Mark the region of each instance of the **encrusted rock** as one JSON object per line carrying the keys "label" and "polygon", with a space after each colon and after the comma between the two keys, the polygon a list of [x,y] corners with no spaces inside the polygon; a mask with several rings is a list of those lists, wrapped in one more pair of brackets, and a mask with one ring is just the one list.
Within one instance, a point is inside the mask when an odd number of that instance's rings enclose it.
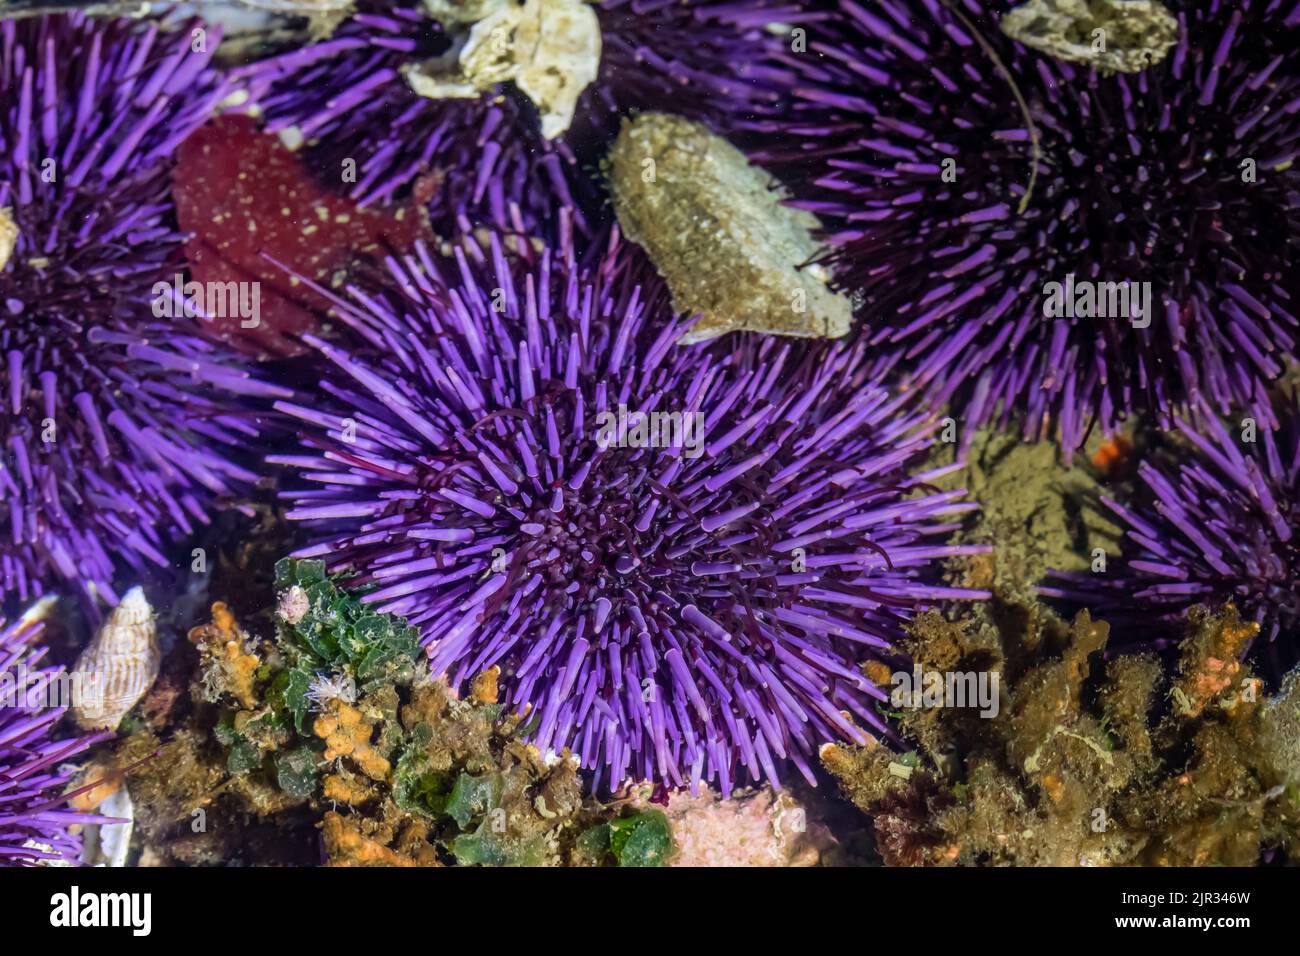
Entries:
{"label": "encrusted rock", "polygon": [[1031,0],[1003,16],[1000,26],[1004,34],[1040,52],[1071,62],[1091,64],[1103,72],[1139,72],[1162,61],[1178,39],[1179,26],[1175,17],[1157,0]]}
{"label": "encrusted rock", "polygon": [[808,263],[820,250],[811,233],[820,225],[813,214],[782,205],[783,193],[772,176],[749,164],[744,154],[701,124],[663,113],[645,113],[625,123],[609,156],[609,176],[615,209],[624,234],[644,247],[671,289],[675,310],[702,318],[680,340],[684,344],[707,340],[731,331],[742,330],[805,337],[840,337],[848,332],[851,322],[851,302],[828,288],[826,271]]}

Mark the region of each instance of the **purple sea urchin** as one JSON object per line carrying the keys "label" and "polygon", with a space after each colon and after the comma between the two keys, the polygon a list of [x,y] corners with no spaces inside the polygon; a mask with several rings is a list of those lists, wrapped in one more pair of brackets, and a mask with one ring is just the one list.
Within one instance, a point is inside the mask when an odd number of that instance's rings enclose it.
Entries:
{"label": "purple sea urchin", "polygon": [[1300,646],[1300,544],[1295,536],[1300,525],[1300,411],[1293,402],[1284,412],[1282,429],[1276,434],[1247,420],[1235,435],[1210,412],[1178,423],[1178,457],[1167,463],[1157,459],[1144,461],[1138,469],[1142,487],[1125,504],[1108,497],[1102,500],[1124,523],[1130,545],[1106,574],[1060,574],[1064,586],[1041,589],[1046,596],[1087,600],[1103,614],[1110,610],[1132,618],[1134,598],[1144,607],[1143,624],[1149,627],[1151,609],[1172,627],[1181,625],[1182,614],[1192,605],[1235,603],[1244,618],[1260,623],[1260,639],[1272,643],[1282,634],[1293,655]]}
{"label": "purple sea urchin", "polygon": [[[1290,264],[1300,240],[1300,171],[1291,165],[1300,147],[1300,58],[1295,41],[1300,5],[1276,0],[1188,0],[1168,3],[1180,22],[1179,42],[1159,64],[1136,73],[1106,76],[1020,46],[997,29],[1008,0],[841,0],[838,19],[809,30],[809,52],[778,55],[794,75],[795,101],[792,116],[757,124],[762,131],[796,134],[758,151],[757,159],[792,182],[809,166],[815,171],[795,190],[834,231],[831,259],[844,286],[860,291],[871,344],[894,350],[916,382],[940,400],[959,397],[968,423],[1018,416],[1028,437],[1058,428],[1065,449],[1077,448],[1094,419],[1107,431],[1132,410],[1161,419],[1202,399],[1222,410],[1248,404],[1267,419],[1264,385],[1297,356],[1296,278]],[[1071,276],[1092,283],[1149,282],[1151,310],[1135,325],[1128,316],[1047,318],[1045,286]]]}
{"label": "purple sea urchin", "polygon": [[81,839],[68,831],[71,824],[100,822],[101,817],[81,813],[67,806],[64,794],[73,774],[62,765],[108,735],[100,734],[56,740],[52,732],[67,709],[67,701],[51,700],[73,687],[57,669],[43,664],[45,649],[37,645],[43,629],[39,616],[43,604],[8,626],[0,625],[0,866],[46,861],[77,862]]}
{"label": "purple sea urchin", "polygon": [[974,507],[909,475],[936,424],[860,377],[861,349],[808,349],[760,338],[729,354],[672,346],[689,323],[672,319],[666,289],[638,249],[613,242],[599,262],[580,268],[568,253],[507,252],[495,236],[486,252],[468,239],[444,265],[426,255],[390,264],[392,278],[336,306],[359,340],[355,350],[310,338],[325,360],[321,388],[335,400],[328,409],[278,404],[307,424],[301,454],[272,459],[295,468],[311,487],[288,491],[291,519],[310,522],[319,543],[303,552],[373,588],[364,599],[408,618],[425,636],[433,669],[460,685],[489,666],[501,666],[503,701],[535,714],[534,740],[542,749],[568,747],[609,786],[645,777],[676,785],[712,780],[726,793],[747,776],[777,782],[783,758],[811,779],[808,756],[823,740],[864,738],[859,724],[884,729],[872,703],[884,697],[857,669],[871,655],[887,654],[915,608],[935,599],[982,595],[929,583],[926,573],[940,557],[985,550],[942,543],[955,526],[943,520]]}
{"label": "purple sea urchin", "polygon": [[92,602],[96,594],[115,603],[112,583],[114,556],[134,568],[167,563],[161,551],[168,537],[190,533],[216,497],[230,494],[257,476],[230,459],[230,451],[256,433],[255,420],[243,403],[249,396],[283,396],[287,392],[258,383],[229,363],[222,348],[203,341],[193,320],[158,318],[157,283],[170,288],[183,267],[169,186],[168,163],[176,145],[205,120],[227,91],[207,64],[220,33],[164,32],[148,21],[91,19],[69,14],[0,24],[0,206],[8,209],[15,234],[12,253],[0,274],[0,349],[4,354],[4,399],[0,407],[0,490],[8,517],[0,561],[0,597],[26,597],[62,579]]}
{"label": "purple sea urchin", "polygon": [[[574,207],[578,223],[602,202],[589,169],[616,133],[620,110],[666,107],[724,132],[743,115],[765,112],[781,95],[767,66],[761,11],[784,12],[764,0],[748,12],[717,2],[680,3],[663,0],[608,0],[596,5],[601,47],[598,77],[581,95],[573,128],[550,140],[543,136],[535,107],[508,83],[498,83],[477,97],[432,99],[416,94],[402,71],[428,62],[454,63],[469,24],[441,24],[416,4],[394,6],[378,0],[358,0],[356,11],[328,40],[271,57],[240,70],[271,132],[295,129],[305,138],[307,151],[321,173],[364,205],[427,188],[434,222],[444,228],[458,225],[460,216],[508,230],[553,223],[557,206]],[[351,160],[356,176],[342,176]]]}

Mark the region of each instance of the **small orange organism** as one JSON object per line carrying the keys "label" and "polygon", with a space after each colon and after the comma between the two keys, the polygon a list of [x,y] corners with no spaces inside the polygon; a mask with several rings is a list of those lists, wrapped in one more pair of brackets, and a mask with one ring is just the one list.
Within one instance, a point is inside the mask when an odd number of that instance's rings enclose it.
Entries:
{"label": "small orange organism", "polygon": [[1092,464],[1105,476],[1109,478],[1122,474],[1131,466],[1134,448],[1133,441],[1122,433],[1118,433],[1102,444],[1092,458]]}

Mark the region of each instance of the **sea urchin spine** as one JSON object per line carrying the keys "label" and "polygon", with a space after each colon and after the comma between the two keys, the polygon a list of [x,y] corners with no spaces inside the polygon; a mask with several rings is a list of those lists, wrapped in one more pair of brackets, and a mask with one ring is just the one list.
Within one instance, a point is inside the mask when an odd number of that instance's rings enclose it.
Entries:
{"label": "sea urchin spine", "polygon": [[568,253],[492,240],[486,250],[467,239],[446,263],[425,254],[390,263],[391,275],[336,305],[356,339],[349,346],[310,339],[323,360],[322,387],[333,399],[329,410],[279,403],[305,423],[301,454],[276,457],[312,486],[288,491],[292,519],[311,523],[319,543],[303,552],[373,588],[364,599],[408,618],[424,634],[435,674],[446,672],[457,686],[493,665],[501,666],[503,699],[535,716],[534,740],[542,749],[569,747],[610,786],[645,777],[676,785],[711,780],[728,793],[742,778],[778,782],[783,759],[813,780],[809,754],[832,737],[863,741],[866,727],[886,730],[875,705],[885,697],[858,669],[870,655],[889,654],[907,618],[928,601],[984,595],[931,583],[937,560],[982,548],[945,545],[953,517],[975,507],[912,476],[936,423],[860,377],[861,349],[807,350],[769,339],[753,339],[732,353],[673,346],[690,322],[673,318],[666,290],[638,249],[612,242],[598,262],[583,268]]}
{"label": "sea urchin spine", "polygon": [[1269,655],[1278,655],[1282,668],[1300,652],[1300,545],[1295,534],[1300,525],[1300,411],[1294,401],[1280,405],[1282,426],[1276,434],[1249,417],[1229,428],[1207,409],[1180,424],[1174,435],[1177,458],[1153,457],[1139,465],[1140,489],[1126,503],[1107,497],[1102,500],[1123,522],[1131,545],[1110,574],[1059,574],[1062,586],[1042,589],[1045,596],[1088,601],[1103,612],[1112,608],[1121,619],[1132,614],[1132,601],[1157,611],[1172,632],[1191,605],[1235,603],[1243,617],[1258,623]]}
{"label": "sea urchin spine", "polygon": [[114,558],[135,569],[166,564],[165,545],[206,520],[214,499],[236,495],[258,477],[233,459],[259,430],[254,399],[286,396],[287,391],[255,380],[222,347],[203,340],[193,319],[160,317],[158,286],[171,289],[184,267],[170,192],[169,165],[177,144],[205,120],[228,91],[208,62],[220,36],[196,23],[170,33],[153,21],[103,20],[68,14],[0,23],[0,208],[7,208],[16,234],[10,259],[0,272],[0,444],[0,498],[7,521],[0,557],[0,596],[27,597],[58,581],[78,590],[90,606],[100,597],[113,602]]}
{"label": "sea urchin spine", "polygon": [[43,664],[45,651],[38,643],[43,629],[41,619],[49,600],[39,602],[28,613],[8,626],[0,625],[0,865],[31,864],[39,861],[77,863],[81,838],[69,830],[74,824],[99,823],[103,818],[69,809],[65,792],[74,775],[64,764],[108,735],[100,734],[56,740],[53,731],[66,711],[68,701],[56,698],[77,687],[59,669]]}
{"label": "sea urchin spine", "polygon": [[[1300,354],[1296,303],[1300,290],[1292,263],[1300,240],[1300,112],[1299,3],[1276,0],[1189,0],[1176,4],[1179,38],[1163,59],[1139,72],[1107,75],[1019,45],[997,29],[1011,0],[840,0],[836,17],[809,29],[808,50],[776,52],[795,94],[790,114],[754,124],[770,137],[754,158],[782,177],[831,231],[829,260],[843,286],[860,294],[866,335],[937,401],[958,400],[968,425],[1015,419],[1029,438],[1058,434],[1065,450],[1077,449],[1094,423],[1108,433],[1133,412],[1165,422],[1203,401],[1224,413],[1248,405],[1262,421],[1270,417],[1265,390]],[[1054,314],[1045,307],[1048,287],[1078,279],[1080,286],[1140,290],[1150,303],[1141,313],[1104,307]]]}

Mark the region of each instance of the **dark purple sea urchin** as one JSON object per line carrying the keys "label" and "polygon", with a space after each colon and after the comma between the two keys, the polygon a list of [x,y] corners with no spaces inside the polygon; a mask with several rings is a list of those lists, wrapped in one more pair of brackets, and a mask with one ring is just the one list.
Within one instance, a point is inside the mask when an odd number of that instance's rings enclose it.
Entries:
{"label": "dark purple sea urchin", "polygon": [[164,542],[204,521],[214,498],[230,494],[257,476],[230,460],[229,452],[256,433],[256,420],[244,406],[248,396],[284,396],[285,391],[260,384],[229,364],[222,348],[203,342],[192,320],[155,318],[155,283],[171,285],[183,266],[169,189],[168,164],[177,144],[205,120],[227,91],[207,64],[220,33],[164,32],[148,21],[92,19],[70,14],[0,24],[0,202],[17,233],[14,247],[0,274],[0,351],[4,352],[3,401],[0,405],[0,494],[6,519],[0,558],[0,598],[28,596],[61,581],[92,601],[95,595],[116,602],[111,584],[115,557],[133,568],[164,562]]}
{"label": "dark purple sea urchin", "polygon": [[1113,562],[1106,574],[1061,574],[1062,586],[1041,589],[1046,596],[1087,601],[1101,612],[1134,617],[1134,600],[1141,602],[1143,630],[1151,633],[1151,611],[1172,628],[1179,626],[1184,612],[1193,605],[1235,603],[1244,618],[1260,623],[1260,641],[1272,643],[1280,637],[1290,646],[1269,651],[1293,659],[1300,650],[1300,427],[1300,411],[1294,402],[1284,407],[1280,432],[1246,423],[1228,427],[1206,412],[1178,425],[1175,458],[1146,460],[1139,467],[1141,485],[1130,501],[1102,500],[1121,520],[1128,534],[1122,558]]}
{"label": "dark purple sea urchin", "polygon": [[[1300,242],[1300,171],[1290,165],[1300,150],[1300,5],[1290,0],[1167,0],[1180,23],[1180,40],[1163,61],[1139,73],[1106,76],[1023,47],[998,31],[1009,0],[842,0],[836,20],[810,26],[808,52],[780,52],[796,95],[791,115],[757,127],[787,137],[758,151],[758,159],[791,181],[833,232],[832,260],[843,285],[863,292],[862,323],[872,345],[893,350],[910,377],[939,400],[959,397],[968,424],[1017,417],[1033,438],[1058,427],[1064,448],[1076,448],[1094,419],[1107,431],[1132,410],[1149,413],[1161,420],[1201,399],[1222,410],[1249,404],[1267,420],[1264,386],[1297,357],[1296,274],[1290,266]],[[1151,283],[1150,326],[1139,329],[1123,318],[1045,318],[1044,286],[1072,275],[1085,281]]]}
{"label": "dark purple sea urchin", "polygon": [[[271,132],[298,129],[314,167],[364,205],[405,194],[427,175],[433,219],[443,230],[460,225],[460,215],[472,223],[532,231],[553,223],[558,206],[574,207],[577,225],[603,202],[592,175],[599,157],[617,130],[619,115],[633,109],[668,108],[725,132],[742,117],[768,112],[781,94],[773,71],[763,63],[766,52],[762,23],[790,11],[764,0],[748,5],[668,0],[605,0],[595,6],[603,38],[598,79],[582,94],[572,129],[551,140],[543,138],[535,107],[506,82],[476,98],[431,99],[414,94],[401,70],[438,57],[455,59],[452,34],[417,5],[358,0],[356,11],[328,40],[273,56],[240,71]],[[356,162],[356,179],[346,185],[341,173],[347,160]]]}
{"label": "dark purple sea urchin", "polygon": [[67,709],[66,702],[52,707],[50,698],[56,694],[59,669],[43,665],[44,649],[37,645],[43,628],[35,612],[6,626],[0,621],[0,866],[47,861],[77,862],[81,844],[80,837],[68,832],[71,824],[99,822],[100,816],[82,813],[68,807],[65,791],[73,775],[62,765],[106,737],[107,733],[56,740],[51,733]]}
{"label": "dark purple sea urchin", "polygon": [[[365,598],[406,617],[425,635],[434,674],[446,672],[457,686],[494,663],[502,668],[503,701],[536,714],[534,740],[542,749],[568,747],[609,786],[644,777],[675,785],[711,780],[727,793],[747,776],[779,782],[778,763],[787,758],[810,780],[809,754],[834,737],[862,740],[862,726],[884,729],[872,703],[885,695],[863,679],[857,665],[892,646],[904,621],[925,601],[978,594],[927,583],[937,558],[982,549],[944,545],[954,526],[942,519],[974,507],[909,477],[935,424],[854,374],[861,357],[847,348],[808,352],[786,341],[755,339],[730,354],[672,345],[687,324],[672,319],[666,289],[638,249],[614,243],[599,262],[582,269],[566,254],[507,252],[494,236],[487,253],[467,240],[451,262],[391,261],[391,279],[337,308],[361,344],[353,350],[310,339],[328,363],[321,386],[335,401],[329,411],[280,403],[307,424],[302,454],[279,458],[313,486],[290,491],[291,518],[312,523],[319,543],[304,552],[376,589]],[[677,416],[680,434],[664,419],[637,419],[634,412]]]}

